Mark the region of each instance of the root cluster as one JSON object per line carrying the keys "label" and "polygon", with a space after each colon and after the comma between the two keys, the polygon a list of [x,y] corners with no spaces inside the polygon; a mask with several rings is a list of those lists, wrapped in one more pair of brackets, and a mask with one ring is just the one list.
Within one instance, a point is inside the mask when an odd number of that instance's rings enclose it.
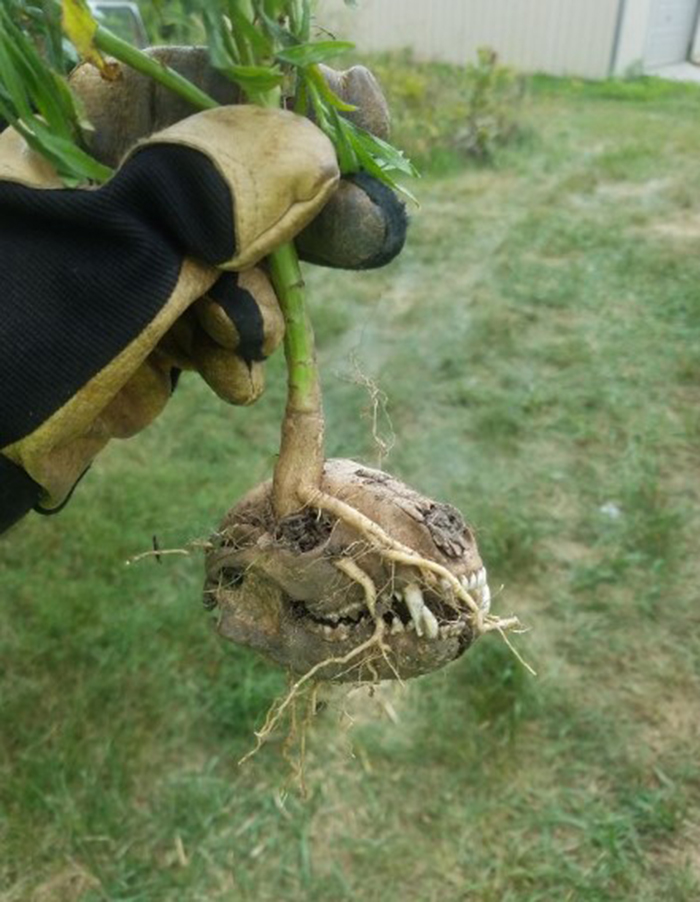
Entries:
{"label": "root cluster", "polygon": [[[522,658],[507,637],[507,632],[522,631],[518,617],[502,618],[484,613],[472,596],[448,568],[418,553],[393,537],[374,521],[336,496],[318,490],[308,496],[307,503],[309,508],[326,513],[342,522],[360,535],[366,544],[390,565],[400,564],[414,568],[420,581],[429,586],[450,587],[456,600],[455,607],[461,602],[469,609],[472,628],[476,637],[491,632],[498,632],[521,664],[535,676],[535,671]],[[254,747],[239,761],[241,765],[254,756],[278,728],[301,694],[310,684],[323,679],[323,671],[331,667],[347,667],[351,670],[360,658],[370,678],[361,682],[379,682],[379,677],[372,662],[382,659],[400,683],[402,678],[391,659],[392,650],[385,641],[386,625],[382,618],[376,615],[377,587],[371,577],[350,556],[334,560],[334,566],[359,585],[364,593],[365,604],[374,621],[374,630],[371,637],[341,656],[331,656],[317,663],[293,682],[285,695],[273,703],[261,728],[255,733],[256,741]]]}

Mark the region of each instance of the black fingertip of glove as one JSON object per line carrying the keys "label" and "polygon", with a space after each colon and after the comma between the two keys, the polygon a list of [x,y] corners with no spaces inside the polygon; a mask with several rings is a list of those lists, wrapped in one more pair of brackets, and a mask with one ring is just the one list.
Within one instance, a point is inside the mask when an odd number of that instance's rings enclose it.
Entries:
{"label": "black fingertip of glove", "polygon": [[396,257],[403,248],[406,239],[408,224],[408,217],[405,205],[388,186],[369,174],[361,172],[347,178],[365,192],[375,206],[382,211],[385,224],[385,233],[384,242],[373,257],[369,258],[361,268],[365,269],[378,268],[384,266]]}
{"label": "black fingertip of glove", "polygon": [[14,525],[36,506],[41,494],[41,487],[22,469],[7,458],[0,454],[0,535]]}
{"label": "black fingertip of glove", "polygon": [[238,285],[238,273],[224,273],[209,291],[209,297],[220,305],[237,330],[240,342],[235,352],[250,366],[254,361],[264,361],[263,344],[265,339],[264,320],[257,302],[249,291]]}
{"label": "black fingertip of glove", "polygon": [[48,517],[53,516],[61,512],[65,508],[72,498],[77,487],[89,471],[91,466],[89,464],[82,472],[65,497],[57,506],[50,508],[43,507],[38,502],[34,505],[33,510],[42,516]]}
{"label": "black fingertip of glove", "polygon": [[318,216],[297,236],[296,245],[301,258],[312,263],[334,268],[361,270],[377,268],[385,265],[395,258],[404,246],[408,223],[405,206],[390,188],[369,174],[362,172],[342,178],[338,189]]}

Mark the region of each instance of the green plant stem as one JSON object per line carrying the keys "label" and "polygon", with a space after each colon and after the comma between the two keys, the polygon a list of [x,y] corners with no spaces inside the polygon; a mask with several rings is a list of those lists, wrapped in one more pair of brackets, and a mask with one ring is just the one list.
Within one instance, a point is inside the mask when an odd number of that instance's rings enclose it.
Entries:
{"label": "green plant stem", "polygon": [[[311,493],[320,488],[324,458],[324,422],[320,377],[316,356],[313,330],[306,306],[305,286],[296,249],[292,243],[287,243],[274,250],[269,256],[270,274],[285,322],[284,348],[287,367],[287,400],[281,435],[281,444],[273,479],[273,502],[276,515],[282,517],[295,512],[306,504]],[[281,104],[281,90],[276,88],[256,96],[256,102],[266,107],[279,108]]]}
{"label": "green plant stem", "polygon": [[319,370],[317,363],[312,325],[306,309],[305,288],[295,247],[290,243],[275,250],[269,257],[271,276],[285,321],[284,345],[288,377],[286,410],[282,426],[281,445],[273,480],[273,502],[276,515],[280,517],[293,513],[307,504],[310,494],[319,489],[322,477],[324,457],[324,421]]}
{"label": "green plant stem", "polygon": [[112,56],[149,77],[158,81],[201,109],[213,109],[220,105],[210,96],[174,70],[153,59],[138,49],[101,26],[98,26],[94,39],[94,43],[101,51]]}
{"label": "green plant stem", "polygon": [[306,310],[304,284],[296,251],[293,244],[289,243],[280,247],[270,255],[269,260],[273,284],[285,297],[286,342],[285,347],[289,364],[289,389],[296,409],[306,411],[315,405],[315,397],[318,393],[318,371],[315,358],[315,348],[313,332]]}

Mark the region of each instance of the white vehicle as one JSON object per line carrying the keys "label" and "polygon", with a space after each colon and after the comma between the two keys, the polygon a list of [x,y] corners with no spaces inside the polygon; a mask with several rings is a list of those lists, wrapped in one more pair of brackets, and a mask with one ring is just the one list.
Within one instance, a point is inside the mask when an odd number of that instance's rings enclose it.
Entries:
{"label": "white vehicle", "polygon": [[118,0],[90,0],[89,5],[98,22],[108,28],[120,37],[141,48],[148,45],[149,41],[145,26],[137,2],[118,2]]}

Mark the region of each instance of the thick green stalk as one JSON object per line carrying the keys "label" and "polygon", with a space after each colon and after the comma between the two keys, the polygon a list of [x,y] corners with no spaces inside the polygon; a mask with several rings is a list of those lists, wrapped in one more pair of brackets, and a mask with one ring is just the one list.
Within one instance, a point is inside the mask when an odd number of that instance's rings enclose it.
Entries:
{"label": "thick green stalk", "polygon": [[[305,287],[296,249],[292,243],[286,243],[269,254],[270,273],[285,321],[284,349],[287,366],[287,400],[281,435],[281,444],[273,479],[273,503],[277,517],[286,516],[304,507],[313,491],[319,489],[323,472],[324,452],[324,421],[319,371],[316,356],[313,330],[306,306]],[[277,88],[255,98],[262,105],[278,109],[281,104],[281,91]]]}
{"label": "thick green stalk", "polygon": [[320,488],[324,458],[324,421],[319,371],[316,359],[313,330],[306,309],[304,284],[296,251],[292,244],[286,244],[274,251],[269,258],[272,279],[285,321],[285,335],[284,344],[288,378],[286,410],[282,426],[281,445],[273,479],[273,502],[276,515],[280,517],[293,513],[306,505],[310,495]]}
{"label": "thick green stalk", "polygon": [[305,412],[315,405],[318,388],[318,372],[315,357],[314,335],[306,312],[305,297],[305,288],[294,244],[285,244],[271,254],[269,260],[273,284],[285,295],[285,316],[287,325],[286,338],[286,349],[290,364],[289,381],[289,390],[294,399],[295,408]]}

